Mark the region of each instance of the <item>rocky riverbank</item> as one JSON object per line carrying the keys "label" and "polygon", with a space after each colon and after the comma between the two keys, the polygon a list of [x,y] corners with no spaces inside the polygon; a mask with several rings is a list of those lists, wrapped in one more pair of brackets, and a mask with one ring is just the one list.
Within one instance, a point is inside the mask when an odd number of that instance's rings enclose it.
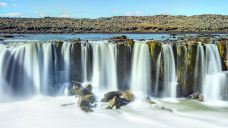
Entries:
{"label": "rocky riverbank", "polygon": [[228,16],[224,15],[205,15],[183,16],[159,15],[153,16],[121,16],[109,17],[94,19],[90,19],[82,18],[84,19],[66,18],[57,18],[53,17],[37,18],[0,18],[0,33],[165,33],[188,32],[204,32],[202,33],[209,32],[215,32],[224,33],[228,32]]}

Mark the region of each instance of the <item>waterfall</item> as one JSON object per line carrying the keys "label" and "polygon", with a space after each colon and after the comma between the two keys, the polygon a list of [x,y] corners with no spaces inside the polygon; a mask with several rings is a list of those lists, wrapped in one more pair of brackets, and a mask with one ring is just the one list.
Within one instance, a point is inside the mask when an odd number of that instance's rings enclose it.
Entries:
{"label": "waterfall", "polygon": [[156,77],[155,90],[155,95],[158,96],[159,94],[159,77],[160,73],[161,61],[161,53],[159,53],[156,64]]}
{"label": "waterfall", "polygon": [[[177,98],[177,82],[176,67],[179,66],[185,70],[181,70],[180,75],[185,75],[187,69],[188,70],[190,78],[180,77],[180,91],[186,91],[185,87],[188,89],[193,89],[202,93],[207,101],[227,100],[228,96],[227,92],[227,73],[222,71],[222,63],[217,46],[216,44],[198,44],[196,49],[195,45],[192,45],[192,51],[197,50],[196,57],[189,58],[192,60],[185,60],[187,65],[182,65],[184,60],[177,60],[177,66],[175,63],[173,44],[162,44],[162,48],[161,53],[155,51],[157,59],[151,58],[150,50],[146,41],[136,41],[134,44],[132,50],[128,45],[124,45],[117,43],[111,43],[106,40],[102,40],[98,41],[91,41],[79,43],[61,42],[56,43],[50,42],[9,42],[5,44],[0,44],[0,96],[5,96],[50,95],[68,95],[72,79],[86,83],[91,83],[95,90],[99,92],[104,91],[114,91],[120,89],[126,89],[130,86],[129,88],[137,97],[142,98],[147,95],[150,95],[153,87],[153,92],[155,96],[161,96],[165,98]],[[179,59],[189,59],[187,47],[185,47],[178,52],[186,52],[177,54],[179,56],[184,54],[185,57],[181,56]],[[121,56],[122,55],[127,55],[127,59]],[[126,51],[126,48],[133,51],[132,52]],[[186,84],[189,79],[192,83]],[[125,88],[121,88],[120,86],[126,86]],[[186,68],[191,64],[189,69]],[[127,73],[122,72],[131,72],[131,74]],[[191,62],[188,66],[187,62]],[[120,85],[118,89],[118,81]],[[78,49],[72,49],[73,47]],[[77,50],[80,52],[75,52]],[[191,90],[186,92],[191,92]]]}
{"label": "waterfall", "polygon": [[177,96],[177,85],[176,74],[176,70],[174,56],[173,50],[171,45],[167,44],[163,44],[162,46],[162,50],[164,62],[164,82],[163,80],[164,89],[163,96],[165,97],[172,98],[176,98]]}
{"label": "waterfall", "polygon": [[118,90],[117,81],[117,61],[116,63],[117,57],[117,51],[116,44],[110,43],[109,43],[106,41],[94,41],[96,42],[91,42],[93,55],[93,65],[92,84],[96,89],[105,90],[112,90],[110,91]]}
{"label": "waterfall", "polygon": [[87,83],[88,81],[87,71],[88,73],[87,68],[88,62],[87,64],[88,58],[88,44],[86,43],[81,43],[81,57],[82,61],[81,59],[82,65],[83,72],[82,70],[83,76],[83,82]]}
{"label": "waterfall", "polygon": [[218,49],[216,45],[214,44],[206,44],[206,55],[205,62],[206,60],[205,71],[205,78],[203,88],[203,95],[205,96],[206,100],[210,101],[223,100],[222,98],[223,94],[222,92],[226,85],[226,74],[222,73],[222,66],[220,57]]}
{"label": "waterfall", "polygon": [[205,58],[204,49],[202,45],[200,44],[198,44],[197,47],[196,62],[194,74],[194,89],[195,93],[197,91],[201,91],[201,88],[205,81],[204,82],[205,76],[205,72],[206,74],[205,69],[206,63]]}
{"label": "waterfall", "polygon": [[68,95],[69,94],[69,90],[68,92],[71,83],[69,82],[71,82],[70,77],[70,65],[71,59],[70,61],[71,57],[71,44],[69,43],[63,43],[63,45],[61,51],[61,55],[63,58],[63,70],[61,76],[63,78],[62,81],[64,85],[63,87],[64,91],[63,90],[64,94],[64,95]]}
{"label": "waterfall", "polygon": [[142,42],[136,42],[133,49],[133,57],[131,82],[131,91],[137,95],[139,97],[147,95],[147,93],[149,90],[151,86],[151,81],[150,67],[151,69],[150,60],[150,55],[149,48],[147,44],[148,43]]}
{"label": "waterfall", "polygon": [[[70,82],[70,74],[69,76],[70,70],[70,45],[66,43],[63,43],[61,52],[57,51],[56,46],[52,43],[31,42],[33,43],[14,43],[6,45],[2,44],[0,46],[1,51],[0,54],[0,61],[2,62],[0,66],[0,74],[1,94],[7,95],[31,95],[38,94],[53,95],[57,93],[62,90],[63,94],[64,89],[68,87]],[[57,53],[61,53],[60,61],[57,63]],[[56,65],[61,65],[58,69]]]}

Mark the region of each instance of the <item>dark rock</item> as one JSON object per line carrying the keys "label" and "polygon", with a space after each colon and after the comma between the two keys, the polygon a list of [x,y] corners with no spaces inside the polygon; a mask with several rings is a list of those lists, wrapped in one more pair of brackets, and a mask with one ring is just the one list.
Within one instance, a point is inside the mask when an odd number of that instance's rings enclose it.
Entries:
{"label": "dark rock", "polygon": [[194,93],[189,96],[188,98],[193,99],[199,99],[199,97],[200,93],[198,91]]}
{"label": "dark rock", "polygon": [[165,107],[163,106],[162,105],[161,109],[166,110],[170,112],[173,112],[173,110]]}
{"label": "dark rock", "polygon": [[75,39],[70,39],[69,41],[73,43],[80,43],[82,40],[79,38]]}
{"label": "dark rock", "polygon": [[204,96],[197,91],[197,92],[194,93],[187,98],[194,99],[201,101],[201,102],[204,101]]}
{"label": "dark rock", "polygon": [[122,91],[124,92],[116,91],[111,91],[113,92],[109,92],[104,95],[104,98],[100,101],[104,102],[108,102],[109,105],[105,108],[110,109],[112,109],[114,106],[116,109],[120,109],[121,106],[124,106],[128,104],[133,101],[135,97],[134,96],[130,91]]}
{"label": "dark rock", "polygon": [[83,111],[88,113],[89,112],[93,112],[93,110],[89,107],[84,106],[80,107],[82,109],[80,110],[84,110]]}
{"label": "dark rock", "polygon": [[204,101],[204,96],[200,94],[198,100],[202,102]]}
{"label": "dark rock", "polygon": [[108,101],[110,102],[107,103],[109,103],[108,107],[105,108],[109,109],[113,109],[113,107],[116,107],[116,109],[120,109],[120,107],[128,104],[129,102],[126,100],[122,98],[118,98],[115,96],[116,97],[112,97],[114,98]]}
{"label": "dark rock", "polygon": [[156,104],[156,102],[152,101],[150,97],[149,96],[146,98],[146,102],[150,104]]}
{"label": "dark rock", "polygon": [[89,94],[89,95],[80,96],[78,100],[78,105],[82,110],[86,112],[90,112],[92,109],[93,108],[97,105],[93,105],[95,102],[95,96],[93,94]]}
{"label": "dark rock", "polygon": [[14,35],[10,34],[9,34],[0,35],[3,37],[6,38],[11,38],[16,37]]}
{"label": "dark rock", "polygon": [[111,91],[113,92],[109,92],[104,95],[104,99],[103,97],[101,101],[103,102],[107,102],[115,97],[120,98],[121,94],[119,91]]}

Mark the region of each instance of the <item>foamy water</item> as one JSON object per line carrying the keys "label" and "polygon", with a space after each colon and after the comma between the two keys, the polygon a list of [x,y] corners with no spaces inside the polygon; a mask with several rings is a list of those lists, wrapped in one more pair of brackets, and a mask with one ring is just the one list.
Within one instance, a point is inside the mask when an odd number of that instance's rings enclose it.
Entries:
{"label": "foamy water", "polygon": [[[97,128],[118,128],[124,128],[128,127],[135,128],[141,127],[142,128],[149,128],[153,127],[160,128],[176,128],[180,127],[189,128],[194,128],[198,127],[207,128],[226,128],[228,125],[227,119],[228,109],[226,108],[218,108],[204,105],[196,101],[181,101],[177,103],[171,103],[157,100],[157,105],[150,105],[142,101],[137,101],[119,110],[107,110],[101,105],[97,108],[91,113],[86,113],[80,110],[80,109],[76,104],[72,104],[76,102],[75,97],[59,97],[55,98],[45,97],[38,97],[33,99],[29,100],[9,102],[0,103],[0,127],[3,128],[61,128],[65,127],[70,128],[90,127]],[[176,111],[171,112],[160,108],[162,106]],[[67,106],[62,106],[62,104],[71,104]]]}

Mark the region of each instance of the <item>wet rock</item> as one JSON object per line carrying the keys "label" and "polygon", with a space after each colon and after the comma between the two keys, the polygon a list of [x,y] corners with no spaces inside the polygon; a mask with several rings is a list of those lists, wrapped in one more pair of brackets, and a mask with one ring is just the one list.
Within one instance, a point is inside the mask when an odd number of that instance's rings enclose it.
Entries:
{"label": "wet rock", "polygon": [[120,109],[121,106],[124,106],[128,104],[129,102],[125,99],[121,98],[117,98],[116,96],[114,97],[112,98],[114,99],[109,100],[108,103],[109,103],[108,107],[105,108],[109,109],[113,109],[114,106],[116,109]]}
{"label": "wet rock", "polygon": [[204,101],[204,96],[200,94],[198,100],[202,102]]}
{"label": "wet rock", "polygon": [[87,95],[92,93],[92,85],[90,84],[86,84],[82,90],[82,95]]}
{"label": "wet rock", "polygon": [[194,93],[187,98],[194,99],[201,101],[201,102],[204,101],[204,96],[197,91],[197,92]]}
{"label": "wet rock", "polygon": [[123,91],[121,94],[121,98],[122,98],[128,101],[129,102],[131,102],[135,99],[134,94],[129,91]]}
{"label": "wet rock", "polygon": [[112,37],[108,39],[110,42],[119,43],[123,43],[127,44],[131,46],[134,45],[134,40],[128,38],[127,36],[124,35],[120,36]]}
{"label": "wet rock", "polygon": [[132,93],[129,91],[122,91],[124,92],[118,91],[111,91],[113,92],[109,92],[105,94],[103,100],[102,98],[102,102],[107,102],[108,104],[109,105],[105,108],[109,109],[113,109],[115,107],[116,109],[120,109],[121,107],[126,105],[133,101],[135,98],[133,94],[134,93]]}
{"label": "wet rock", "polygon": [[78,96],[81,95],[81,86],[82,88],[81,84],[75,81],[72,82],[72,87],[71,91],[72,95]]}
{"label": "wet rock", "polygon": [[170,112],[173,112],[173,110],[163,106],[162,105],[161,109],[166,110]]}
{"label": "wet rock", "polygon": [[151,99],[149,96],[146,98],[146,102],[150,104],[155,104],[157,103],[152,100]]}
{"label": "wet rock", "polygon": [[69,41],[73,43],[80,43],[82,40],[79,38],[75,38],[77,39],[70,39]]}
{"label": "wet rock", "polygon": [[109,38],[110,41],[119,42],[123,42],[129,39],[128,38],[128,37],[124,35],[120,36],[117,36]]}
{"label": "wet rock", "polygon": [[82,111],[89,113],[87,112],[92,112],[94,111],[90,108],[85,106],[83,106],[82,105],[81,110],[84,110]]}
{"label": "wet rock", "polygon": [[91,112],[93,110],[91,109],[97,106],[94,104],[96,100],[95,96],[93,94],[89,94],[89,95],[80,96],[78,100],[78,105],[83,111],[87,112]]}
{"label": "wet rock", "polygon": [[112,91],[107,93],[104,95],[104,99],[103,97],[101,101],[103,102],[107,102],[115,97],[119,98],[121,95],[122,94],[118,91]]}
{"label": "wet rock", "polygon": [[188,98],[193,99],[199,99],[199,97],[200,93],[198,91],[194,93],[189,96]]}
{"label": "wet rock", "polygon": [[73,82],[72,91],[72,93],[78,97],[77,105],[78,103],[78,105],[81,109],[82,110],[86,112],[91,112],[93,111],[92,108],[96,107],[95,101],[96,103],[96,98],[92,91],[92,86],[91,84],[87,84],[84,86],[80,86],[82,85],[76,82]]}
{"label": "wet rock", "polygon": [[66,106],[70,106],[76,104],[74,103],[69,103],[65,104],[60,105],[64,107]]}

